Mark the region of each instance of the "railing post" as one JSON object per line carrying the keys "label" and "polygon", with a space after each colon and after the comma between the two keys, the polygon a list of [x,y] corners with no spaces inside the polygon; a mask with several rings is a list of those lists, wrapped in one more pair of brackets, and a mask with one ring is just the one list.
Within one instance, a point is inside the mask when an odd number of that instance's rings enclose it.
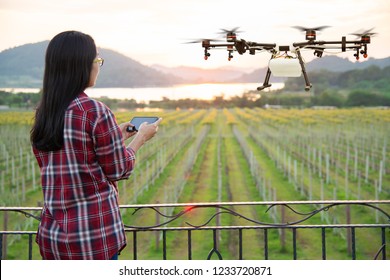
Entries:
{"label": "railing post", "polygon": [[325,260],[326,260],[326,232],[324,226],[321,230],[322,240],[322,259]]}
{"label": "railing post", "polygon": [[134,230],[133,233],[133,259],[136,260],[137,260],[137,231]]}
{"label": "railing post", "polygon": [[[156,248],[158,251],[159,247],[160,233],[157,231],[155,231],[155,240]],[[160,224],[160,216],[156,211],[156,224]]]}
{"label": "railing post", "polygon": [[166,238],[166,230],[163,230],[163,260],[166,260],[167,258]]}
{"label": "railing post", "polygon": [[32,238],[33,234],[29,234],[28,237],[29,235],[29,243],[28,258],[30,260],[32,260],[32,244],[33,240]]}
{"label": "railing post", "polygon": [[382,254],[382,259],[385,260],[387,259],[386,252],[386,228],[382,227],[382,247],[383,245]]}
{"label": "railing post", "polygon": [[264,230],[264,259],[267,260],[268,260],[268,230],[266,227]]}
{"label": "railing post", "polygon": [[297,237],[297,232],[296,228],[294,228],[292,229],[293,237],[293,259],[296,260],[297,260],[297,243],[296,245]]}
{"label": "railing post", "polygon": [[352,259],[355,260],[356,260],[356,244],[355,240],[356,242],[355,235],[355,227],[352,227],[351,229],[352,247]]}
{"label": "railing post", "polygon": [[191,230],[188,230],[188,260],[192,260],[192,241],[191,234]]}
{"label": "railing post", "polygon": [[243,242],[242,233],[242,229],[239,229],[239,260],[242,260],[243,258]]}
{"label": "railing post", "polygon": [[[351,234],[351,229],[349,228],[347,228],[347,246],[348,254],[352,254]],[[351,224],[351,221],[350,208],[348,204],[346,207],[346,224]]]}
{"label": "railing post", "polygon": [[[1,240],[2,242],[2,258],[0,259],[6,259],[7,257],[7,234],[6,234],[4,235],[3,236]],[[9,212],[5,211],[4,216],[4,222],[3,227],[4,231],[7,231],[8,229],[8,213]]]}
{"label": "railing post", "polygon": [[4,234],[0,233],[0,260],[3,260],[3,235]]}

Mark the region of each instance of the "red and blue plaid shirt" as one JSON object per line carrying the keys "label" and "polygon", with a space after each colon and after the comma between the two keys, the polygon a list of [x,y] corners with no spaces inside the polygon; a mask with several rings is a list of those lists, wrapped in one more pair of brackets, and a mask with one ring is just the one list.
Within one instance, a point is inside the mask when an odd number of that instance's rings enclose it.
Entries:
{"label": "red and blue plaid shirt", "polygon": [[41,177],[44,199],[44,205],[36,240],[39,245],[41,254],[44,259],[109,259],[126,246],[126,239],[118,201],[118,191],[115,181],[128,178],[135,165],[135,152],[130,148],[126,148],[121,131],[112,112],[102,103],[89,98],[85,93],[81,93],[68,107],[65,114],[64,133],[64,147],[58,151],[44,152],[32,148],[41,170]]}

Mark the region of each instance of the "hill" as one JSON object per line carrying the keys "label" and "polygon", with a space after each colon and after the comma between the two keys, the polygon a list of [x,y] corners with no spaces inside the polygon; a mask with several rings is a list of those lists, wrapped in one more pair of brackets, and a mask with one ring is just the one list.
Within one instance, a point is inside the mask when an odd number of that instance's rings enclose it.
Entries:
{"label": "hill", "polygon": [[[105,59],[104,70],[100,72],[99,78],[96,87],[161,87],[168,86],[179,83],[183,83],[182,79],[169,74],[166,74],[150,67],[144,65],[132,59],[112,50],[101,48],[100,53]],[[45,52],[49,41],[39,42],[40,43],[29,44],[5,50],[0,53],[0,88],[24,87],[39,88],[42,84],[44,68],[44,60]]]}
{"label": "hill", "polygon": [[[159,65],[153,65],[152,67],[161,71],[162,72],[171,74],[182,78],[187,81],[192,83],[211,82],[243,83],[263,83],[267,71],[267,67],[257,69],[248,73],[245,70],[237,68],[229,68],[205,69],[183,66],[170,68]],[[330,55],[326,56],[325,55],[321,58],[317,58],[306,64],[306,68],[307,72],[318,72],[322,71],[335,72],[343,72],[360,69],[364,69],[373,66],[377,66],[380,68],[384,68],[390,65],[390,58],[376,59],[371,58],[367,60],[352,62],[346,58],[342,58]],[[271,75],[270,83],[284,82],[287,78],[275,77]]]}
{"label": "hill", "polygon": [[115,51],[107,49],[100,49],[101,56],[105,58],[104,71],[100,72],[96,87],[162,87],[174,85],[185,82],[180,78],[170,74],[166,74],[150,67],[144,65],[134,60]]}
{"label": "hill", "polygon": [[48,45],[48,41],[31,44],[27,44],[22,46],[9,49],[0,52],[0,87],[41,87],[44,67],[44,61],[45,51]]}
{"label": "hill", "polygon": [[376,66],[380,68],[384,68],[390,65],[390,57],[382,59],[377,59],[371,58],[353,62],[345,58],[341,58],[337,56],[328,55],[321,58],[317,58],[313,60],[307,64],[307,71],[310,72],[325,70],[332,72],[346,72],[346,71],[362,69],[372,66]]}

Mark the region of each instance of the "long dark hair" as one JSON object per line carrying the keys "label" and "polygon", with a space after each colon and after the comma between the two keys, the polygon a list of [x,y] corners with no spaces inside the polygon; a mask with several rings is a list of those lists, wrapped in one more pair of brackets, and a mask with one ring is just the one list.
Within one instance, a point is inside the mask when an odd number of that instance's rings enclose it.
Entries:
{"label": "long dark hair", "polygon": [[91,36],[77,31],[66,31],[55,36],[50,42],[46,50],[45,63],[45,67],[43,83],[43,95],[35,115],[35,121],[31,131],[31,140],[32,144],[36,149],[44,151],[53,151],[61,149],[63,145],[63,138],[64,120],[65,112],[70,103],[82,92],[89,86],[90,76],[94,59],[97,53],[95,43]]}

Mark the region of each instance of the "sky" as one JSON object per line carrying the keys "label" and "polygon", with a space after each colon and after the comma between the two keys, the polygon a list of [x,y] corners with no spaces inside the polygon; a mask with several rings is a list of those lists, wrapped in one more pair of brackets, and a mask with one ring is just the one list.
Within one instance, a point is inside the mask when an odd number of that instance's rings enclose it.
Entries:
{"label": "sky", "polygon": [[[242,32],[238,34],[239,38],[262,43],[290,44],[305,41],[304,34],[291,26],[313,27],[326,25],[330,27],[317,34],[317,40],[341,40],[342,35],[351,40],[357,38],[350,33],[374,28],[378,34],[372,38],[368,51],[369,57],[380,58],[390,57],[390,0],[280,0],[276,1],[252,0],[143,0],[139,1],[133,0],[0,0],[0,51],[25,44],[49,40],[58,33],[67,30],[77,30],[91,35],[98,47],[115,50],[145,65],[157,64],[172,67],[184,65],[210,69],[223,66],[231,66],[248,69],[256,69],[266,65],[271,55],[265,52],[252,56],[247,53],[243,55],[235,54],[232,61],[227,61],[227,51],[211,50],[211,57],[205,62],[201,44],[184,44],[186,42],[202,38],[220,38],[219,30],[239,27]],[[303,54],[305,60],[309,61],[314,57],[311,51]],[[336,55],[353,59],[353,53],[349,52]]]}

